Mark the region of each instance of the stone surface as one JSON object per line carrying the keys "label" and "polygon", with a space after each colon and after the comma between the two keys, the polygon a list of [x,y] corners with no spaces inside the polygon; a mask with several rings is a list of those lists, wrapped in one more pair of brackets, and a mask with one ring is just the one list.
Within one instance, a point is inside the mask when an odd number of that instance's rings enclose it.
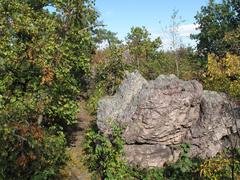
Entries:
{"label": "stone surface", "polygon": [[119,125],[123,125],[125,124],[127,125],[131,120],[131,118],[135,112],[137,107],[138,102],[138,98],[135,98],[139,93],[144,85],[148,84],[148,83],[137,71],[135,72],[127,75],[127,77],[123,82],[119,89],[115,95],[111,97],[106,97],[102,98],[99,102],[99,106],[97,114],[97,123],[98,127],[102,132],[106,133],[110,133],[112,124],[112,121],[116,122],[117,121]]}
{"label": "stone surface", "polygon": [[203,158],[208,157],[214,157],[217,153],[221,151],[229,145],[224,144],[226,139],[230,135],[237,134],[237,127],[240,128],[240,126],[236,126],[236,122],[240,122],[240,119],[237,119],[233,114],[232,106],[225,94],[211,91],[204,91],[202,98],[201,105],[200,103],[201,112],[199,115],[199,120],[195,122],[187,134],[186,137],[192,145],[191,152],[191,156],[199,156]]}
{"label": "stone surface", "polygon": [[138,165],[142,167],[161,167],[163,166],[165,162],[174,162],[178,159],[180,152],[180,151],[169,146],[158,144],[146,144],[138,145],[134,144],[136,145],[125,145],[125,154],[126,158],[130,164]]}
{"label": "stone surface", "polygon": [[111,134],[111,128],[113,124],[117,124],[123,128],[123,137],[125,141],[125,158],[132,164],[138,165],[142,167],[162,167],[166,162],[178,160],[180,152],[178,145],[185,143],[191,144],[191,148],[190,152],[191,156],[210,157],[214,156],[226,146],[230,145],[229,140],[230,134],[236,136],[238,128],[236,124],[240,125],[239,120],[233,121],[233,115],[229,100],[224,94],[208,91],[203,91],[202,85],[196,81],[184,81],[179,79],[173,75],[160,75],[155,81],[146,81],[137,71],[128,74],[126,78],[115,95],[111,97],[105,97],[100,100],[97,116],[97,124],[100,131],[106,134]]}

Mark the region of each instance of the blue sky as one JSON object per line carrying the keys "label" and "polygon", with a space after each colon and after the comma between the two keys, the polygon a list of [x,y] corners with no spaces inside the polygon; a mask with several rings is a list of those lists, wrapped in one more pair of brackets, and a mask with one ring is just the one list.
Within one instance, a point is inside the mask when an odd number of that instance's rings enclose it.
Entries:
{"label": "blue sky", "polygon": [[170,18],[173,12],[173,8],[179,11],[178,15],[181,16],[184,21],[179,29],[179,36],[182,41],[185,45],[189,44],[194,45],[194,42],[190,40],[189,35],[195,32],[195,28],[194,24],[195,20],[194,17],[203,5],[207,5],[208,0],[96,0],[96,7],[101,15],[100,20],[103,20],[104,24],[107,25],[106,28],[114,32],[118,33],[118,37],[122,40],[124,40],[124,38],[133,26],[145,26],[151,33],[153,38],[160,36],[164,43],[165,47],[169,44],[169,37],[167,32],[166,34],[166,28],[170,23]]}

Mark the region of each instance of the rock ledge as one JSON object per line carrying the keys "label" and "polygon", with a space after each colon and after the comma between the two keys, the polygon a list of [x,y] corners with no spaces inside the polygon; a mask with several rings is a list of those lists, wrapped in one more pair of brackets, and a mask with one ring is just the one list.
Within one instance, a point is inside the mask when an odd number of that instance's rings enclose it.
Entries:
{"label": "rock ledge", "polygon": [[190,156],[198,156],[202,158],[215,156],[219,152],[230,145],[230,139],[233,137],[238,137],[238,131],[240,127],[240,119],[235,117],[233,112],[239,112],[238,107],[228,100],[225,94],[209,91],[203,91],[202,85],[198,82],[194,80],[190,81],[184,81],[179,79],[174,75],[161,75],[155,80],[151,81],[147,81],[141,76],[138,71],[128,74],[126,78],[115,95],[110,97],[104,97],[100,100],[97,115],[97,124],[100,131],[106,134],[110,134],[112,123],[116,124],[124,128],[123,137],[125,141],[125,156],[129,163],[145,167],[161,167],[167,162],[177,160],[181,150],[177,148],[179,144],[188,143],[191,145]]}

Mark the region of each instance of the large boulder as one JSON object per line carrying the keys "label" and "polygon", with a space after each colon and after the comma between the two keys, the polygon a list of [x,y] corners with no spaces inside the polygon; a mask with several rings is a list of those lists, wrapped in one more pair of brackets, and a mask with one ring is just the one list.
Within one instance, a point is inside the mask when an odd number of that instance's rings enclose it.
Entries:
{"label": "large boulder", "polygon": [[225,146],[230,144],[228,140],[230,136],[237,134],[238,127],[233,115],[230,102],[224,94],[208,91],[203,91],[202,85],[198,82],[194,80],[190,81],[184,81],[179,79],[174,75],[161,75],[155,80],[151,81],[147,81],[136,71],[128,74],[126,78],[115,95],[110,97],[104,97],[100,100],[97,115],[97,124],[100,131],[106,134],[111,134],[113,124],[120,125],[123,129],[123,136],[125,143],[125,158],[132,164],[138,165],[142,167],[161,167],[167,162],[177,160],[181,150],[177,148],[179,144],[188,143],[191,145],[190,156],[199,156],[203,158],[211,157],[222,151]]}
{"label": "large boulder", "polygon": [[[229,101],[228,97],[224,94],[211,91],[204,91],[201,102],[200,107],[201,109],[198,120],[193,124],[191,128],[188,132],[184,140],[188,140],[192,145],[191,152],[191,156],[198,156],[203,158],[207,157],[211,157],[215,156],[219,152],[221,152],[224,148],[238,145],[238,142],[231,142],[234,141],[239,140],[238,131],[240,127],[240,121],[239,117],[235,116],[233,107],[236,105]],[[237,138],[236,140],[232,137]],[[237,107],[237,108],[239,112],[239,108]]]}

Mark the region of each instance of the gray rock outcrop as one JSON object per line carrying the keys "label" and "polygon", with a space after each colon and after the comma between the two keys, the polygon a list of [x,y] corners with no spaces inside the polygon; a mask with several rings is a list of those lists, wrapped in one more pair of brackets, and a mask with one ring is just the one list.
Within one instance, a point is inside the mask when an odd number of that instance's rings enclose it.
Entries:
{"label": "gray rock outcrop", "polygon": [[117,124],[123,128],[123,136],[125,143],[125,156],[129,163],[145,167],[161,167],[167,162],[172,161],[176,161],[179,157],[181,149],[177,148],[179,144],[188,143],[191,145],[190,156],[199,156],[203,158],[212,157],[224,149],[224,147],[230,145],[230,137],[237,135],[237,131],[240,126],[240,121],[233,116],[231,103],[228,99],[226,95],[220,93],[208,91],[203,91],[202,85],[198,82],[194,80],[190,81],[183,81],[172,75],[167,76],[161,75],[155,80],[151,81],[147,81],[136,71],[128,74],[126,78],[115,95],[110,97],[105,97],[100,100],[97,115],[97,124],[100,131],[106,134],[111,134],[111,128],[113,124]]}

